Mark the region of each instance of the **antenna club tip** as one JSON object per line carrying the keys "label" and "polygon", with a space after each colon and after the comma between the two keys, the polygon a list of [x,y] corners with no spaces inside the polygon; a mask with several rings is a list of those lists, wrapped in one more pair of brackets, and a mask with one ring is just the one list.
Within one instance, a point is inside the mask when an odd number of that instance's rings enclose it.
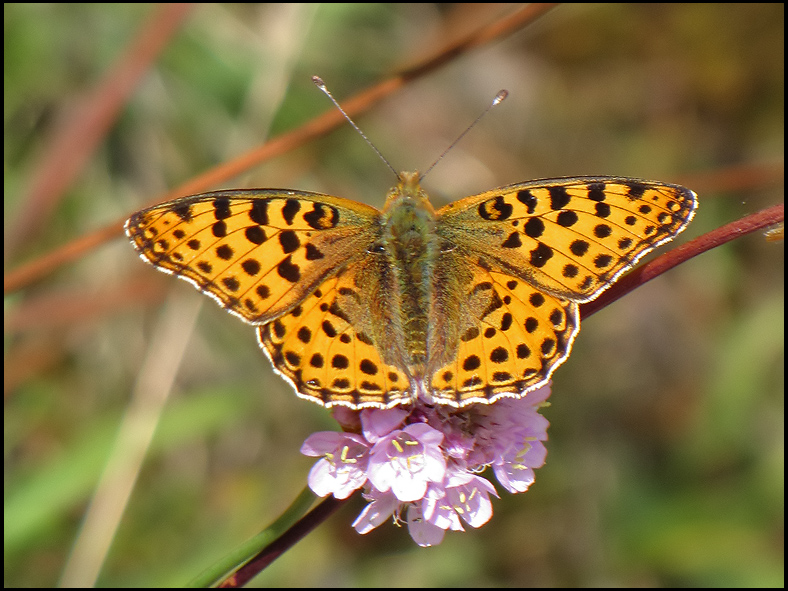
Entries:
{"label": "antenna club tip", "polygon": [[321,77],[315,75],[311,78],[314,84],[324,90],[325,86],[325,84]]}
{"label": "antenna club tip", "polygon": [[506,99],[509,93],[508,90],[502,89],[496,95],[493,101],[492,105],[494,106],[499,104],[504,100]]}

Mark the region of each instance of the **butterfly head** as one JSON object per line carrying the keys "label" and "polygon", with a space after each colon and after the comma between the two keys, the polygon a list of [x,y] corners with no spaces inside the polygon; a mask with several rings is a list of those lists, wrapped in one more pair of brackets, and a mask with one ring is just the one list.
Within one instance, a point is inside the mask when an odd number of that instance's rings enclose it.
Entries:
{"label": "butterfly head", "polygon": [[435,211],[426,194],[420,186],[420,180],[422,177],[418,171],[405,171],[399,173],[397,185],[389,191],[384,207],[384,212],[391,211],[395,206],[409,201],[425,209],[433,215]]}

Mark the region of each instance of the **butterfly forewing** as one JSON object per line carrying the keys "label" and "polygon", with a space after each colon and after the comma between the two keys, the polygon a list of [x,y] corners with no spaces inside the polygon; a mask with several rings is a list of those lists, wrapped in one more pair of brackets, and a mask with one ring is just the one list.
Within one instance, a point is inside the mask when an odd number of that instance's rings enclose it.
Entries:
{"label": "butterfly forewing", "polygon": [[581,177],[535,181],[500,188],[452,203],[438,211],[438,234],[472,253],[486,253],[505,269],[546,292],[581,303],[595,298],[644,255],[681,232],[693,217],[696,206],[696,195],[684,187],[634,179],[611,177]]}
{"label": "butterfly forewing", "polygon": [[335,197],[302,192],[271,190],[245,190],[208,193],[169,202],[138,212],[127,221],[126,232],[143,258],[159,268],[189,281],[202,291],[212,296],[227,309],[250,323],[265,323],[297,305],[326,278],[337,272],[354,256],[359,256],[373,239],[374,221],[379,212],[372,207]]}

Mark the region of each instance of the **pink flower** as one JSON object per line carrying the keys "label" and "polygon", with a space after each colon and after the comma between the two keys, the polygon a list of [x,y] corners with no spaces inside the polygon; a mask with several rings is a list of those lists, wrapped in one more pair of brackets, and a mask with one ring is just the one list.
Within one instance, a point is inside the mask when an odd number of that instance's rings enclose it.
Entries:
{"label": "pink flower", "polygon": [[326,432],[311,435],[302,447],[302,454],[321,457],[309,474],[309,486],[317,495],[347,498],[354,490],[364,487],[364,497],[369,503],[352,525],[359,533],[366,534],[390,518],[401,523],[404,515],[411,537],[421,546],[438,545],[448,530],[464,531],[463,523],[477,529],[492,517],[491,495],[498,496],[492,483],[478,474],[489,466],[503,488],[513,493],[526,491],[534,480],[534,469],[543,466],[545,459],[548,421],[537,412],[551,393],[548,385],[521,398],[504,398],[491,405],[476,405],[459,410],[445,407],[432,407],[418,402],[410,409],[365,410],[357,414],[346,413],[342,424],[355,430],[360,426],[361,434]]}
{"label": "pink flower", "polygon": [[457,471],[448,476],[443,486],[442,494],[430,496],[424,500],[422,507],[425,518],[432,523],[443,529],[463,530],[460,518],[472,527],[477,528],[485,524],[492,517],[492,504],[489,498],[490,494],[498,496],[496,490],[489,481],[479,476],[466,471]]}
{"label": "pink flower", "polygon": [[320,432],[312,435],[303,443],[301,450],[302,454],[315,457],[324,456],[313,466],[308,478],[308,484],[315,494],[322,497],[332,493],[338,499],[345,499],[367,481],[367,471],[369,444],[359,435],[335,432]]}
{"label": "pink flower", "polygon": [[401,430],[395,430],[375,443],[370,455],[368,477],[373,486],[383,493],[391,489],[398,499],[403,502],[416,501],[424,497],[429,482],[442,482],[446,469],[446,460],[440,446],[444,438],[442,433],[424,423],[414,423]]}
{"label": "pink flower", "polygon": [[390,492],[381,492],[373,487],[370,492],[364,494],[364,498],[370,502],[356,519],[352,525],[360,534],[365,534],[380,525],[397,511],[400,505],[400,501]]}

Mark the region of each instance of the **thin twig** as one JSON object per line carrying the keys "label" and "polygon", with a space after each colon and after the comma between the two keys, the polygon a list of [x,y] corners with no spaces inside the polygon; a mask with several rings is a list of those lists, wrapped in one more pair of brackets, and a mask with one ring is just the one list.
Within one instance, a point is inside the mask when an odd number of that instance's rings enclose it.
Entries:
{"label": "thin twig", "polygon": [[272,562],[328,518],[346,503],[349,499],[339,500],[330,495],[289,529],[279,538],[265,548],[261,552],[217,586],[221,588],[231,588],[243,586]]}
{"label": "thin twig", "polygon": [[[553,5],[534,4],[528,6],[489,25],[483,26],[460,42],[454,42],[419,65],[373,86],[342,102],[343,107],[349,115],[356,116],[416,78],[427,74],[463,53],[511,33],[531,23],[550,9]],[[263,162],[328,133],[345,122],[343,116],[333,108],[296,129],[283,134],[259,147],[249,151],[228,162],[207,171],[152,201],[154,203],[207,190]],[[102,243],[120,234],[124,220],[118,220],[112,224],[76,239],[12,270],[4,276],[4,291],[6,295],[41,279],[58,268],[75,260]]]}
{"label": "thin twig", "polygon": [[62,114],[60,124],[55,127],[38,164],[32,168],[36,171],[24,196],[20,199],[21,207],[15,214],[11,223],[7,224],[4,239],[4,260],[10,260],[21,244],[30,242],[48,223],[58,202],[80,173],[121,113],[140,80],[181,25],[191,10],[192,4],[162,4],[154,9],[116,63],[98,83],[83,96],[72,109],[67,109]]}
{"label": "thin twig", "polygon": [[725,225],[673,249],[645,264],[641,265],[620,279],[609,289],[596,299],[580,306],[581,318],[585,318],[622,297],[634,289],[683,262],[715,247],[756,231],[767,228],[784,220],[784,204],[779,204],[765,209]]}

